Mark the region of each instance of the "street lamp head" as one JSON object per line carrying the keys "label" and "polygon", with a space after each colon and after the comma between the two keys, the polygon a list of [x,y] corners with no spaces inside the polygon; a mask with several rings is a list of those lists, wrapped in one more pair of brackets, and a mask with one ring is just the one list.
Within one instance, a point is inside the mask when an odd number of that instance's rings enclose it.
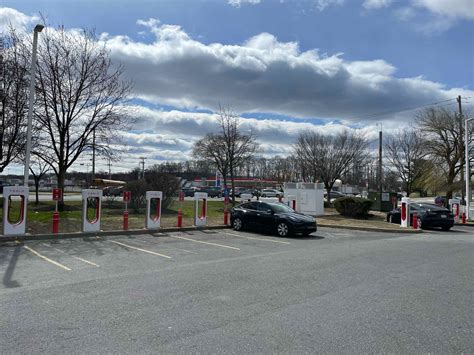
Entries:
{"label": "street lamp head", "polygon": [[37,24],[34,29],[34,32],[38,32],[38,33],[42,31],[44,27],[45,26],[41,24]]}

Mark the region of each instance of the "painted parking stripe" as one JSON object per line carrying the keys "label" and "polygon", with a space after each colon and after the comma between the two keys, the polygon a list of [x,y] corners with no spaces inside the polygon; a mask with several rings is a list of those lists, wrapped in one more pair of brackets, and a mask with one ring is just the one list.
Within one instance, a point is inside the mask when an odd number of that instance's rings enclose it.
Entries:
{"label": "painted parking stripe", "polygon": [[56,248],[52,246],[45,243],[43,243],[41,244],[45,246],[51,248],[56,251],[63,254],[67,255],[77,260],[81,261],[85,263],[96,267],[100,267],[101,266],[91,261],[75,256],[71,255],[64,251]]}
{"label": "painted parking stripe", "polygon": [[230,246],[214,243],[202,241],[197,240],[189,238],[172,235],[169,235],[169,237],[185,240],[194,242],[199,243],[216,246],[231,249],[236,250],[240,250],[240,248]]}
{"label": "painted parking stripe", "polygon": [[171,257],[163,254],[158,253],[148,250],[140,248],[123,243],[115,241],[110,241],[110,242],[129,248],[135,250],[140,251],[154,255],[163,257],[168,259],[172,259]]}
{"label": "painted parking stripe", "polygon": [[67,271],[71,271],[72,269],[49,258],[39,253],[28,246],[24,246],[25,249],[36,255],[42,259],[65,270]]}
{"label": "painted parking stripe", "polygon": [[288,245],[292,243],[288,242],[263,238],[254,237],[244,236],[232,233],[225,232],[221,232],[224,234],[235,237],[243,238],[247,239],[264,241],[276,243],[284,244]]}

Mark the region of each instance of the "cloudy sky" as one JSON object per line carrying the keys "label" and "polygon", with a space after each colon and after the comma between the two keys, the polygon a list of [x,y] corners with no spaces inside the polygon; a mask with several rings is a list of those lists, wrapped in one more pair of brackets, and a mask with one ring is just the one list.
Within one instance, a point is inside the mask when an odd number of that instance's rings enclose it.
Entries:
{"label": "cloudy sky", "polygon": [[[138,156],[147,156],[147,165],[162,161],[177,161],[189,159],[193,143],[208,132],[217,130],[215,111],[219,104],[232,107],[241,117],[243,130],[253,132],[262,144],[262,154],[268,156],[288,154],[297,135],[302,131],[313,130],[331,133],[344,129],[365,129],[371,139],[376,139],[377,123],[381,123],[385,132],[416,125],[416,108],[433,105],[457,110],[456,97],[462,95],[467,111],[474,104],[474,0],[139,0],[21,0],[1,0],[0,5],[0,28],[10,23],[17,27],[31,28],[37,21],[40,13],[53,25],[61,24],[68,28],[95,28],[109,48],[113,61],[124,64],[126,77],[134,81],[132,104],[135,108],[137,123],[133,130],[123,133],[129,151],[113,168],[113,172],[138,166]],[[98,161],[98,169],[106,169],[106,162]]]}

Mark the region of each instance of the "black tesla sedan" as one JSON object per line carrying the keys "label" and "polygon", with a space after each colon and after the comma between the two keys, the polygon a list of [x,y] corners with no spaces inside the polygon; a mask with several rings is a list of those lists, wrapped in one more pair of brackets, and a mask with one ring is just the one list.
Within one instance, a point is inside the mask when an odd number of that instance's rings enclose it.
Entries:
{"label": "black tesla sedan", "polygon": [[[440,207],[434,204],[422,203],[410,203],[410,221],[412,221],[414,215],[420,216],[421,228],[427,228],[440,227],[444,230],[448,230],[453,227],[454,223],[454,217],[452,213],[447,209],[443,207]],[[387,222],[394,223],[401,224],[401,210],[402,209],[398,208],[387,213]]]}
{"label": "black tesla sedan", "polygon": [[299,213],[282,203],[274,202],[276,203],[267,202],[253,201],[238,205],[231,210],[231,224],[235,230],[240,230],[246,228],[251,228],[260,230],[265,229],[272,232],[276,232],[279,236],[284,237],[293,234],[300,233],[304,235],[308,235],[317,230],[317,226],[316,221],[313,217]]}

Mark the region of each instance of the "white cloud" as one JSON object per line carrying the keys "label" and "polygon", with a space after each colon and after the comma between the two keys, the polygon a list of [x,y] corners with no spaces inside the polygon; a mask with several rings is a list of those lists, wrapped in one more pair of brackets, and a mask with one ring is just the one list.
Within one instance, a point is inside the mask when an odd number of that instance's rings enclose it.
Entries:
{"label": "white cloud", "polygon": [[[128,146],[127,159],[135,164],[139,157],[144,155],[150,158],[146,163],[151,164],[166,160],[184,160],[192,158],[192,148],[195,142],[206,134],[212,132],[218,132],[219,128],[216,114],[208,113],[185,112],[177,110],[163,111],[148,108],[141,106],[131,108],[138,119],[133,132],[123,132],[124,140]],[[316,125],[310,122],[273,119],[271,118],[266,119],[246,118],[239,117],[241,131],[245,133],[252,132],[261,144],[262,155],[269,157],[276,155],[286,156],[291,153],[293,143],[301,132],[310,130],[332,134],[351,128],[341,123],[329,122],[323,125]]]}
{"label": "white cloud", "polygon": [[416,11],[411,7],[403,7],[395,10],[395,17],[399,19],[401,21],[409,21],[413,19],[416,15]]}
{"label": "white cloud", "polygon": [[339,5],[339,6],[343,4],[345,0],[315,0],[315,4],[317,9],[320,11],[324,11],[327,7],[335,5]]}
{"label": "white cloud", "polygon": [[387,7],[391,4],[393,0],[365,0],[363,3],[363,7],[369,10],[373,9],[377,9],[385,7]]}
{"label": "white cloud", "polygon": [[258,4],[262,1],[260,0],[228,0],[228,4],[234,7],[241,7],[241,5],[247,4],[256,5],[254,4]]}
{"label": "white cloud", "polygon": [[34,15],[30,16],[24,14],[12,8],[4,7],[0,7],[0,32],[7,31],[10,26],[18,30],[23,31],[27,29],[27,27],[33,24],[38,21],[39,21],[39,17]]}
{"label": "white cloud", "polygon": [[461,95],[474,96],[474,91],[447,88],[441,83],[433,82],[421,77],[409,78],[400,78],[395,75],[397,68],[381,59],[358,61],[346,61],[341,54],[327,55],[319,53],[317,49],[302,52],[297,42],[282,42],[269,33],[263,33],[249,39],[241,45],[225,45],[218,43],[205,44],[191,38],[178,26],[163,25],[155,29],[156,40],[152,43],[136,42],[124,37],[108,37],[104,39],[111,50],[111,57],[125,66],[125,74],[135,81],[135,96],[151,102],[185,108],[199,108],[215,110],[219,104],[230,105],[238,112],[268,112],[299,117],[312,117],[346,119],[353,117],[363,117],[369,114],[439,101]]}
{"label": "white cloud", "polygon": [[440,16],[444,16],[448,17],[452,19],[458,18],[459,19],[474,19],[474,1],[472,0],[411,0],[415,6],[422,7],[427,9],[433,13]]}

